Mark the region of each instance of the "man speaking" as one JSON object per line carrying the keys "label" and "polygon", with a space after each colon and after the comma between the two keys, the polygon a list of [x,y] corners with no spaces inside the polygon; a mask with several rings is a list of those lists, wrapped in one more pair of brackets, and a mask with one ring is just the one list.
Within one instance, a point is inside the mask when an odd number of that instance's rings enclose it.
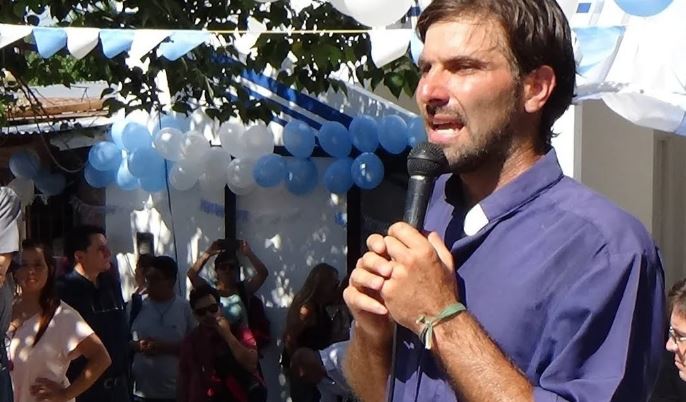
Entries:
{"label": "man speaking", "polygon": [[[391,395],[393,401],[487,402],[510,401],[563,401],[590,402],[647,400],[654,381],[664,343],[664,277],[656,246],[638,221],[601,196],[563,175],[550,143],[552,124],[569,106],[574,92],[575,66],[569,25],[555,0],[434,0],[419,17],[418,30],[425,44],[420,63],[421,77],[415,97],[425,120],[429,141],[443,148],[451,173],[437,178],[424,224],[428,236],[405,223],[395,223],[386,235],[371,235],[367,241],[369,250],[358,262],[344,296],[355,318],[352,341],[344,364],[348,381],[363,402],[381,402]],[[394,349],[394,323],[399,327]]]}

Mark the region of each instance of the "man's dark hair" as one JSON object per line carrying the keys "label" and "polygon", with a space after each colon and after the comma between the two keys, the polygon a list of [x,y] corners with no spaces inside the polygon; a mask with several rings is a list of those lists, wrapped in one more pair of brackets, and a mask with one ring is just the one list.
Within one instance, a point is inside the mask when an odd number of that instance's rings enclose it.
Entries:
{"label": "man's dark hair", "polygon": [[220,300],[219,292],[214,288],[208,285],[202,285],[198,287],[191,290],[189,298],[189,303],[191,308],[195,308],[197,301],[209,295],[213,296],[218,304]]}
{"label": "man's dark hair", "polygon": [[671,288],[668,293],[668,312],[671,314],[675,308],[678,315],[686,316],[686,277],[676,282]]}
{"label": "man's dark hair", "polygon": [[76,251],[85,251],[91,245],[91,236],[99,234],[105,235],[105,230],[101,227],[93,225],[82,225],[74,228],[67,236],[65,240],[65,247],[64,245],[65,254],[71,266],[75,265],[75,257],[74,255]]}
{"label": "man's dark hair", "polygon": [[556,86],[543,108],[540,131],[545,144],[549,146],[552,136],[552,125],[561,116],[571,103],[574,94],[576,69],[570,28],[564,13],[555,0],[433,0],[420,16],[416,27],[423,41],[428,29],[433,23],[457,20],[463,18],[493,18],[503,29],[508,47],[508,56],[516,77],[521,78],[545,64],[554,70],[556,78]]}
{"label": "man's dark hair", "polygon": [[168,256],[157,256],[153,257],[149,266],[152,268],[156,269],[162,273],[165,278],[170,280],[175,283],[178,275],[178,266],[174,259]]}

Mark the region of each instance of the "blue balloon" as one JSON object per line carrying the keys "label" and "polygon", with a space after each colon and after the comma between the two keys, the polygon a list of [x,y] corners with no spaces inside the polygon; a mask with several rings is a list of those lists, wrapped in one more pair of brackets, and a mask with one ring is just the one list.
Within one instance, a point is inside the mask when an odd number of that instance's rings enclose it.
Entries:
{"label": "blue balloon", "polygon": [[133,176],[130,172],[128,168],[128,163],[126,158],[124,158],[121,163],[116,173],[115,180],[118,186],[122,189],[126,191],[131,191],[136,189],[140,187],[140,183],[139,179]]}
{"label": "blue balloon", "polygon": [[379,132],[379,141],[382,147],[388,152],[392,154],[400,154],[408,147],[408,131],[406,122],[399,116],[395,115],[390,115],[382,118],[380,123]]}
{"label": "blue balloon", "polygon": [[115,143],[107,141],[101,141],[90,148],[88,160],[92,167],[102,171],[109,171],[117,168],[121,162],[122,156],[122,151]]}
{"label": "blue balloon", "polygon": [[351,167],[351,173],[353,181],[357,186],[363,189],[368,190],[375,188],[382,182],[384,175],[384,165],[377,155],[370,153],[363,153],[354,160]]}
{"label": "blue balloon", "polygon": [[615,0],[618,6],[625,12],[631,15],[643,17],[648,17],[656,15],[665,10],[674,0]]}
{"label": "blue balloon", "polygon": [[109,134],[111,139],[120,149],[124,149],[123,138],[123,134],[126,127],[130,122],[124,119],[123,120],[119,120],[113,123],[110,129]]}
{"label": "blue balloon", "polygon": [[114,182],[115,178],[116,170],[104,171],[99,170],[94,167],[89,163],[86,166],[84,170],[84,177],[86,181],[91,187],[96,188],[104,188]]}
{"label": "blue balloon", "polygon": [[353,184],[353,179],[351,174],[351,170],[353,162],[352,158],[344,158],[335,161],[327,168],[324,174],[324,182],[325,186],[329,192],[337,194],[344,194],[349,191]]}
{"label": "blue balloon", "polygon": [[165,170],[164,158],[155,150],[151,148],[141,148],[128,155],[128,169],[131,174],[136,177],[139,178],[153,174],[163,174]]}
{"label": "blue balloon", "polygon": [[166,189],[166,177],[164,173],[164,167],[161,171],[155,172],[140,178],[140,182],[142,189],[148,192],[153,193],[162,191]]}
{"label": "blue balloon", "polygon": [[143,125],[139,123],[131,122],[124,127],[122,135],[122,141],[124,148],[130,152],[133,152],[139,149],[150,148],[152,147],[153,140],[149,130]]}
{"label": "blue balloon", "polygon": [[287,161],[287,169],[286,186],[289,192],[296,195],[304,195],[313,191],[317,184],[318,180],[318,173],[317,168],[313,161],[308,159],[291,159]]}
{"label": "blue balloon", "polygon": [[262,187],[273,187],[278,185],[285,179],[287,174],[286,163],[282,156],[274,154],[267,154],[258,159],[253,169],[253,176],[256,183]]}
{"label": "blue balloon", "polygon": [[298,158],[307,158],[311,155],[315,145],[315,132],[309,125],[299,120],[293,120],[284,126],[283,137],[284,146],[290,154]]}
{"label": "blue balloon", "polygon": [[322,124],[322,125],[319,131],[319,145],[330,155],[337,158],[342,158],[348,156],[352,149],[352,145],[348,131],[348,130],[342,123],[330,121]]}
{"label": "blue balloon", "polygon": [[366,115],[362,115],[354,118],[349,127],[349,131],[352,143],[361,152],[375,152],[379,144],[379,125],[375,119]]}
{"label": "blue balloon", "polygon": [[38,176],[40,168],[40,161],[37,155],[31,151],[27,150],[21,150],[12,154],[9,161],[9,168],[14,176],[33,180]]}
{"label": "blue balloon", "polygon": [[159,131],[164,128],[173,128],[185,133],[190,130],[190,119],[175,115],[161,114],[159,122],[156,123],[153,130],[153,135]]}
{"label": "blue balloon", "polygon": [[412,119],[408,125],[408,143],[410,147],[413,147],[419,143],[427,142],[427,135],[424,121],[421,117],[417,117]]}

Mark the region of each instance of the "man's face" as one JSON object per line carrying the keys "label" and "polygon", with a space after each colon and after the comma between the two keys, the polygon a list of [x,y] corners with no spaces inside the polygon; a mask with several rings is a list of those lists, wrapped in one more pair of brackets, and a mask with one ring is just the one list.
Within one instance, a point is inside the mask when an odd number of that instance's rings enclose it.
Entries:
{"label": "man's face", "polygon": [[8,269],[11,263],[12,259],[12,253],[0,253],[0,288],[4,285]]}
{"label": "man's face", "polygon": [[666,345],[666,349],[674,354],[674,363],[678,370],[680,378],[684,381],[686,381],[686,313],[675,308],[670,317],[670,333]]}
{"label": "man's face", "polygon": [[145,280],[147,287],[148,293],[153,300],[158,300],[170,294],[174,287],[174,283],[170,279],[165,276],[163,272],[158,269],[150,266],[145,273]]}
{"label": "man's face", "polygon": [[444,150],[452,171],[460,173],[470,172],[482,166],[486,162],[506,156],[510,149],[513,132],[511,126],[521,107],[521,84],[513,72],[507,57],[506,43],[502,29],[497,23],[481,20],[464,18],[457,20],[437,22],[430,26],[426,34],[425,43],[420,62],[420,80],[416,93],[416,100],[426,123],[429,142],[440,145]]}
{"label": "man's face", "polygon": [[90,236],[90,244],[85,251],[76,251],[77,262],[81,263],[85,270],[92,272],[106,272],[110,267],[111,252],[108,247],[106,237],[101,234],[94,234]]}

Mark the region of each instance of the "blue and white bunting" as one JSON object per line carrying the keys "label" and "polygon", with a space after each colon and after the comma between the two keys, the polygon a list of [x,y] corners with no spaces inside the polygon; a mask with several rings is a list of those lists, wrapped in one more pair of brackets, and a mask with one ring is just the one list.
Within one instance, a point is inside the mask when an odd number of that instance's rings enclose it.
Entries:
{"label": "blue and white bunting", "polygon": [[27,36],[31,34],[33,30],[32,26],[13,25],[5,24],[0,24],[0,49],[13,43],[18,40],[22,39]]}
{"label": "blue and white bunting", "polygon": [[194,49],[201,44],[209,41],[211,36],[210,32],[204,31],[185,31],[176,31],[171,35],[169,37],[168,41],[161,43],[158,50],[158,54],[171,61],[175,61]]}
{"label": "blue and white bunting", "polygon": [[102,29],[100,32],[100,38],[102,45],[104,55],[110,59],[124,52],[128,52],[132,45],[135,35],[135,30],[111,29]]}
{"label": "blue and white bunting", "polygon": [[79,59],[83,58],[97,46],[99,42],[99,36],[100,30],[96,28],[69,27],[64,29],[67,35],[67,47],[70,53],[74,58]]}
{"label": "blue and white bunting", "polygon": [[33,30],[33,38],[36,44],[37,50],[42,58],[49,58],[67,45],[67,34],[63,29],[47,27],[35,27]]}

